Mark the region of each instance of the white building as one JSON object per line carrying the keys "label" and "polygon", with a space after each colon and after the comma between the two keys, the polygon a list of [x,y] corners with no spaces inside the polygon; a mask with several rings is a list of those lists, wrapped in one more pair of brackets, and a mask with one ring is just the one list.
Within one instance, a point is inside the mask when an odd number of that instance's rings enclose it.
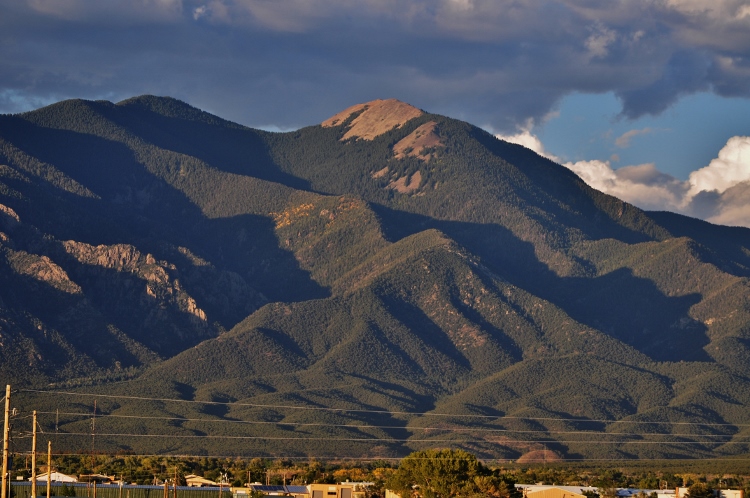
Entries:
{"label": "white building", "polygon": [[[70,476],[57,472],[52,472],[50,481],[55,482],[60,482],[75,483],[79,481],[76,477]],[[37,475],[37,482],[41,481],[44,483],[46,483],[48,479],[48,473],[44,473]],[[27,480],[31,481],[32,479],[30,478]]]}

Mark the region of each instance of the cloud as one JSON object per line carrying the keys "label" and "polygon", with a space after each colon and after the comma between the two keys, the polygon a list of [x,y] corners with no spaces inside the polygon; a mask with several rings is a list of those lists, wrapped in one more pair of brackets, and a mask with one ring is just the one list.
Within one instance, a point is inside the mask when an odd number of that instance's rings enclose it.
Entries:
{"label": "cloud", "polygon": [[[31,10],[48,18],[71,22],[91,22],[106,18],[111,22],[146,22],[176,20],[183,12],[183,0],[109,0],[105,2],[92,2],[85,0],[22,0],[16,4],[26,4]],[[0,3],[0,8],[7,7]]]}
{"label": "cloud", "polygon": [[720,151],[717,158],[712,160],[709,165],[693,172],[689,175],[690,194],[694,195],[702,191],[715,191],[722,193],[742,182],[750,181],[750,137],[736,136],[729,139],[725,146]]}
{"label": "cloud", "polygon": [[589,185],[603,192],[614,196],[647,210],[664,210],[681,212],[686,193],[689,187],[683,182],[669,175],[659,172],[653,164],[644,164],[613,169],[609,161],[592,160],[588,161],[569,162],[562,164],[576,173]]}
{"label": "cloud", "polygon": [[623,115],[632,118],[662,112],[682,96],[701,91],[716,91],[723,95],[750,96],[750,18],[745,0],[521,0],[503,3],[492,0],[289,0],[109,0],[101,3],[84,0],[0,0],[0,92],[15,92],[27,101],[45,101],[52,97],[125,98],[141,93],[170,94],[244,124],[273,123],[282,128],[319,122],[334,111],[373,98],[396,97],[428,110],[453,116],[509,133],[530,118],[537,122],[570,92],[596,93],[612,92],[621,98]]}
{"label": "cloud", "polygon": [[712,210],[710,215],[705,218],[710,221],[719,224],[734,226],[741,226],[750,227],[750,202],[747,201],[750,196],[750,182],[746,181],[734,185],[719,195],[715,195],[713,205],[709,206]]}
{"label": "cloud", "polygon": [[531,150],[544,157],[559,163],[561,159],[547,151],[539,138],[532,133],[533,123],[529,122],[515,134],[511,135],[496,134],[496,138],[512,143],[521,145]]}
{"label": "cloud", "polygon": [[[463,0],[185,0],[0,0],[0,112],[19,112],[69,97],[118,100],[145,93],[173,96],[231,120],[250,125],[287,129],[317,123],[351,104],[379,98],[395,97],[427,110],[483,125],[560,163],[531,132],[533,123],[542,123],[563,97],[572,93],[614,93],[622,102],[622,115],[628,119],[661,112],[690,93],[711,91],[726,96],[750,97],[750,6],[743,0]],[[735,137],[720,151],[717,158],[684,182],[662,174],[649,163],[614,169],[610,161],[585,161],[567,164],[590,183],[642,206],[670,208],[709,219],[741,219],[743,186],[748,179],[744,137]],[[629,131],[616,139],[616,146],[627,148],[635,137],[654,132],[651,128]]]}
{"label": "cloud", "polygon": [[602,25],[598,24],[592,28],[593,33],[587,38],[584,44],[592,57],[603,57],[607,56],[609,52],[608,47],[616,40],[617,36],[616,32]]}
{"label": "cloud", "polygon": [[626,148],[630,146],[630,140],[636,136],[644,134],[648,134],[652,132],[652,129],[647,127],[643,129],[637,130],[631,130],[625,133],[619,137],[615,140],[615,145],[621,148]]}
{"label": "cloud", "polygon": [[202,5],[198,7],[196,7],[193,11],[193,17],[196,21],[197,20],[207,15],[208,9],[206,5]]}
{"label": "cloud", "polygon": [[[750,136],[737,136],[730,138],[710,164],[690,174],[688,180],[682,181],[658,170],[654,164],[632,165],[614,169],[610,161],[592,160],[572,162],[564,162],[546,150],[540,139],[532,133],[530,123],[515,135],[496,135],[501,139],[524,146],[563,165],[574,172],[591,187],[647,210],[663,210],[677,212],[720,224],[750,227]],[[645,130],[633,130],[621,136],[625,141]]]}

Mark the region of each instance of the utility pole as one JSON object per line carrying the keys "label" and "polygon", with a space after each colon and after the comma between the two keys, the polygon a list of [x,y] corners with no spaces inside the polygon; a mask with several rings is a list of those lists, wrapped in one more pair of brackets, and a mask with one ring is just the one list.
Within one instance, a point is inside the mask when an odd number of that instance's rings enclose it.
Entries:
{"label": "utility pole", "polygon": [[6,389],[5,401],[4,422],[3,442],[2,465],[2,487],[1,498],[8,498],[7,494],[8,478],[8,462],[9,444],[10,428],[9,424],[10,412],[10,404],[11,386],[7,384]]}
{"label": "utility pole", "polygon": [[36,498],[37,494],[37,484],[36,461],[37,433],[37,412],[35,409],[33,412],[33,426],[32,449],[32,454],[31,456],[32,460],[31,464],[32,468],[32,472],[31,497]]}
{"label": "utility pole", "polygon": [[51,476],[52,472],[51,457],[51,441],[48,441],[48,448],[47,465],[48,469],[47,476],[47,498],[51,498]]}
{"label": "utility pole", "polygon": [[92,437],[91,456],[92,472],[94,471],[96,466],[95,463],[95,455],[94,457],[95,449],[95,430],[96,432],[95,422],[97,407],[97,402],[95,398],[94,402],[93,417],[92,415],[91,428],[92,432],[91,437]]}

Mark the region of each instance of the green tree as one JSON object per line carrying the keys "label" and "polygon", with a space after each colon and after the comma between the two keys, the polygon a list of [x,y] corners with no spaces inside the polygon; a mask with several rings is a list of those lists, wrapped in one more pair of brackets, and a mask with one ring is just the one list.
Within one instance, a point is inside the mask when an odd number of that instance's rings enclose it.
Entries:
{"label": "green tree", "polygon": [[388,482],[388,487],[406,498],[414,494],[424,498],[436,498],[482,496],[489,496],[499,498],[516,498],[518,494],[514,487],[513,481],[489,470],[474,455],[462,450],[442,449],[444,450],[428,450],[415,452],[404,458],[396,471]]}
{"label": "green tree", "polygon": [[688,492],[685,498],[714,498],[713,490],[707,483],[699,482],[694,484],[688,488]]}
{"label": "green tree", "polygon": [[64,482],[58,492],[60,496],[69,497],[75,497],[76,495],[75,489],[72,485],[70,486],[69,486],[66,484]]}

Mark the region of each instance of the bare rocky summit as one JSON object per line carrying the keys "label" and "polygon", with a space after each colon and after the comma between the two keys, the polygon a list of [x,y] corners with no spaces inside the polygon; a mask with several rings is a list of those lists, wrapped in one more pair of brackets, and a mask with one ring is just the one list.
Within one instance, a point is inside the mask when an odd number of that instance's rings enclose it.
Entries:
{"label": "bare rocky summit", "polygon": [[402,126],[409,121],[424,114],[419,109],[395,99],[375,100],[367,103],[354,105],[326,120],[320,124],[324,127],[340,126],[355,113],[356,115],[348,126],[348,131],[342,136],[341,140],[347,140],[353,138],[371,140],[391,130]]}

